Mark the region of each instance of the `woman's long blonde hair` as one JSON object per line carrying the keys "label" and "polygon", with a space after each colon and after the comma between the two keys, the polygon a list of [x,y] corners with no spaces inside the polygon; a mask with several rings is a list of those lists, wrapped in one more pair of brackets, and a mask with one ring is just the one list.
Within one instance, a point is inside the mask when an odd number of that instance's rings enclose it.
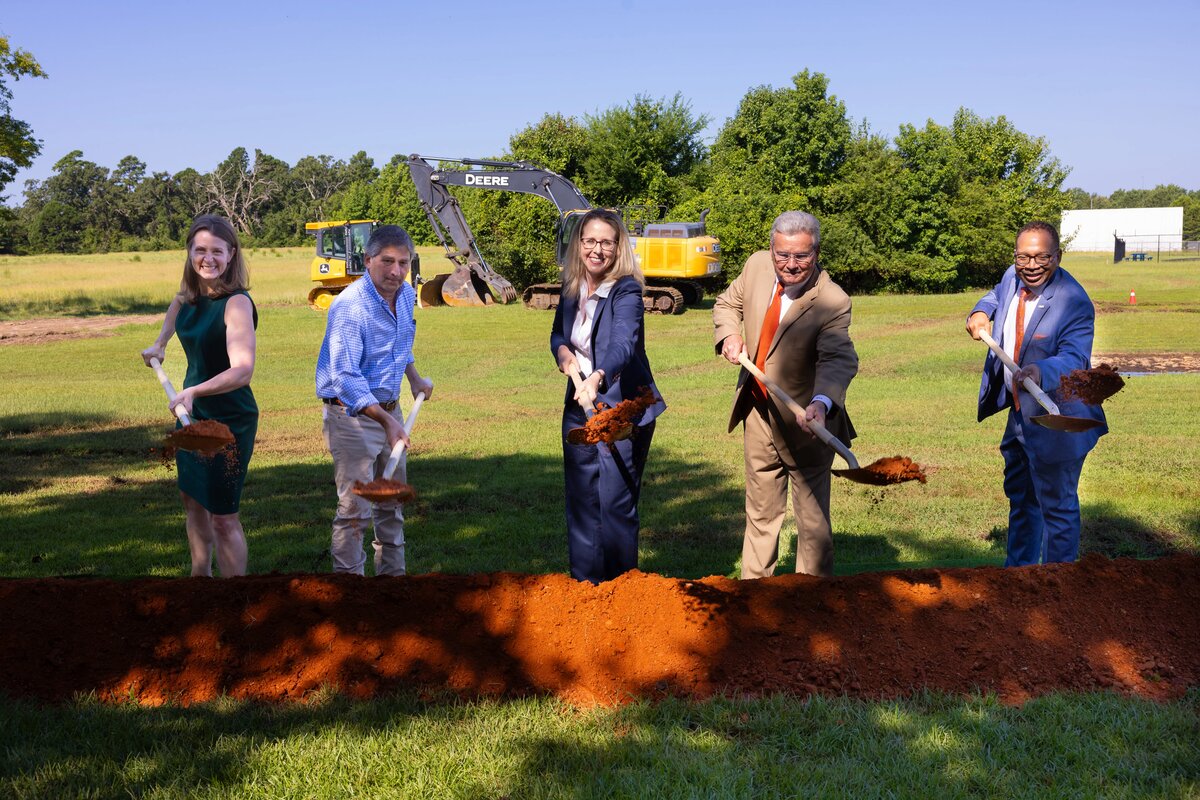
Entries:
{"label": "woman's long blonde hair", "polygon": [[206,231],[224,241],[231,248],[231,258],[227,269],[220,279],[219,296],[224,296],[249,289],[248,272],[235,228],[225,218],[214,214],[204,214],[195,218],[187,236],[184,268],[178,296],[186,303],[194,303],[201,293],[200,280],[191,263],[190,249],[197,232]]}
{"label": "woman's long blonde hair", "polygon": [[583,297],[586,290],[586,271],[582,254],[582,246],[583,230],[590,221],[599,220],[607,224],[614,230],[616,243],[614,253],[614,262],[605,276],[605,280],[615,280],[628,275],[634,277],[641,286],[645,287],[645,279],[637,263],[627,229],[618,213],[609,209],[595,208],[586,212],[579,221],[572,232],[568,248],[568,256],[563,279],[564,291],[573,293],[578,297]]}

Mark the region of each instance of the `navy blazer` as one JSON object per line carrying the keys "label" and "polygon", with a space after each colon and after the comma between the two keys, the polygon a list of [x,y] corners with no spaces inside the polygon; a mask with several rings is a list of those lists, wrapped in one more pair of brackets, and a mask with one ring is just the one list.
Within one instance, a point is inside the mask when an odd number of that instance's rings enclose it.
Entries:
{"label": "navy blazer", "polygon": [[[641,285],[632,277],[625,275],[614,284],[608,296],[599,298],[591,338],[594,368],[603,370],[605,375],[600,384],[597,400],[610,406],[638,396],[642,387],[648,387],[658,399],[635,424],[646,425],[667,409],[655,384],[645,350],[644,331],[644,308]],[[579,308],[579,296],[567,291],[565,285],[556,311],[550,339],[550,348],[556,363],[559,347],[565,345],[571,349],[570,336]],[[574,385],[568,378],[564,401],[568,405],[574,403]]]}
{"label": "navy blazer", "polygon": [[[1071,275],[1060,267],[1043,289],[1037,306],[1025,327],[1018,363],[1022,367],[1036,364],[1040,371],[1040,387],[1058,404],[1061,415],[1107,421],[1102,408],[1076,399],[1064,402],[1058,393],[1061,378],[1075,369],[1089,369],[1094,331],[1094,307],[1085,290]],[[1058,463],[1084,457],[1108,429],[1106,424],[1084,432],[1075,433],[1051,430],[1030,422],[1030,418],[1046,412],[1022,386],[1020,411],[1025,442],[1037,458],[1048,463]],[[1004,379],[1004,364],[989,349],[984,365],[978,402],[978,420],[983,419],[1012,405],[1011,387]],[[999,283],[976,304],[971,313],[983,312],[993,320],[994,337],[1004,349],[1011,350],[1002,339],[1003,318],[1020,284],[1014,266],[1010,266]]]}

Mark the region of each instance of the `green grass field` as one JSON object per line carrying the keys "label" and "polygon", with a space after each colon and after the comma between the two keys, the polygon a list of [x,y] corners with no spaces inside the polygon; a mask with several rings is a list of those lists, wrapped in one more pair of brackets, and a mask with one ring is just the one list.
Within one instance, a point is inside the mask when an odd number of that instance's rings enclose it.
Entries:
{"label": "green grass field", "polygon": [[[228,702],[190,709],[107,707],[86,701],[51,710],[9,700],[0,705],[0,797],[452,796],[457,797],[737,797],[843,796],[1192,797],[1200,795],[1200,695],[1160,706],[1106,695],[1047,698],[1013,710],[989,700],[919,696],[902,703],[788,699],[637,706],[584,712],[547,700],[471,704],[427,703],[404,697],[360,705],[332,696],[308,706],[265,708]],[[170,422],[163,394],[138,354],[157,334],[158,321],[130,323],[99,337],[0,345],[0,576],[185,576],[189,566],[174,479],[153,454]],[[564,384],[548,352],[550,315],[517,307],[418,310],[417,363],[437,386],[414,431],[408,478],[422,495],[407,511],[410,572],[566,571],[558,418]],[[962,330],[971,295],[857,297],[852,332],[862,364],[848,398],[860,461],[902,453],[929,467],[930,482],[878,489],[835,480],[833,506],[837,572],[1002,563],[1006,509],[998,448],[1003,419],[975,422],[975,398],[984,349]],[[282,249],[250,252],[252,291],[261,313],[254,391],[263,414],[242,508],[253,572],[326,571],[334,487],[311,383],[325,317],[305,307],[310,250]],[[658,425],[642,500],[641,567],[671,576],[737,575],[742,525],[741,434],[725,432],[735,369],[712,355],[710,302],[681,316],[647,318],[648,351],[669,410]],[[1085,464],[1081,488],[1084,550],[1145,557],[1200,550],[1200,471],[1196,467],[1200,373],[1131,377],[1125,390],[1106,403],[1111,430]],[[161,314],[178,282],[182,252],[0,259],[0,321],[57,315]],[[1200,353],[1200,265],[1189,262],[1106,265],[1102,256],[1068,256],[1066,264],[1104,308],[1097,322],[1097,353]],[[172,343],[165,367],[178,383],[183,375],[182,352]],[[445,270],[440,254],[422,250],[426,275]]]}

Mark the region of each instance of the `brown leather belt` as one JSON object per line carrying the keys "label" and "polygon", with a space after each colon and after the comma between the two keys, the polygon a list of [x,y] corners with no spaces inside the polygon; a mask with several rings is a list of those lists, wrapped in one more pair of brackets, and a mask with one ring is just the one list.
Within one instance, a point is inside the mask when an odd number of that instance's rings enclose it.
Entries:
{"label": "brown leather belt", "polygon": [[[398,404],[398,400],[393,400],[391,401],[377,403],[386,411],[391,412],[395,410]],[[328,398],[322,397],[321,399],[324,404],[346,407],[345,404],[337,398]]]}

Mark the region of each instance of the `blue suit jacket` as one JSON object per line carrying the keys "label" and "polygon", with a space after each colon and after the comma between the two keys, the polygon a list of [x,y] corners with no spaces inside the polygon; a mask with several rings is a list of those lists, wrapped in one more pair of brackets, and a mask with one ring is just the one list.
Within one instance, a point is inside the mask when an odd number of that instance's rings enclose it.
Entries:
{"label": "blue suit jacket", "polygon": [[[661,397],[655,384],[645,350],[644,333],[644,308],[641,285],[633,278],[626,276],[616,282],[606,298],[600,298],[592,331],[592,350],[594,367],[604,370],[605,376],[600,385],[598,401],[614,406],[621,401],[637,397],[642,386],[648,386],[656,397]],[[569,338],[579,307],[579,298],[564,290],[556,310],[550,341],[551,351],[557,361],[557,352],[561,345],[571,346]],[[636,424],[645,426],[667,408],[661,399],[647,410]],[[574,404],[574,386],[568,378],[564,403]]]}
{"label": "blue suit jacket", "polygon": [[[1018,361],[1020,366],[1037,365],[1040,370],[1040,387],[1050,395],[1065,416],[1082,417],[1106,421],[1100,405],[1089,405],[1077,399],[1064,402],[1058,392],[1060,379],[1075,369],[1089,369],[1094,332],[1094,307],[1085,290],[1068,272],[1059,267],[1043,291],[1037,307],[1026,325]],[[1094,447],[1100,436],[1108,431],[1107,425],[1076,433],[1050,430],[1030,421],[1032,417],[1046,412],[1022,386],[1020,393],[1020,412],[1025,443],[1039,460],[1051,463],[1080,459]],[[984,365],[978,403],[978,420],[983,419],[1012,405],[1011,387],[1005,381],[1003,363],[989,350]],[[1001,337],[1003,317],[1020,284],[1014,267],[1010,266],[999,283],[976,304],[971,313],[982,311],[993,320],[994,336],[1002,347],[1009,349]]]}

